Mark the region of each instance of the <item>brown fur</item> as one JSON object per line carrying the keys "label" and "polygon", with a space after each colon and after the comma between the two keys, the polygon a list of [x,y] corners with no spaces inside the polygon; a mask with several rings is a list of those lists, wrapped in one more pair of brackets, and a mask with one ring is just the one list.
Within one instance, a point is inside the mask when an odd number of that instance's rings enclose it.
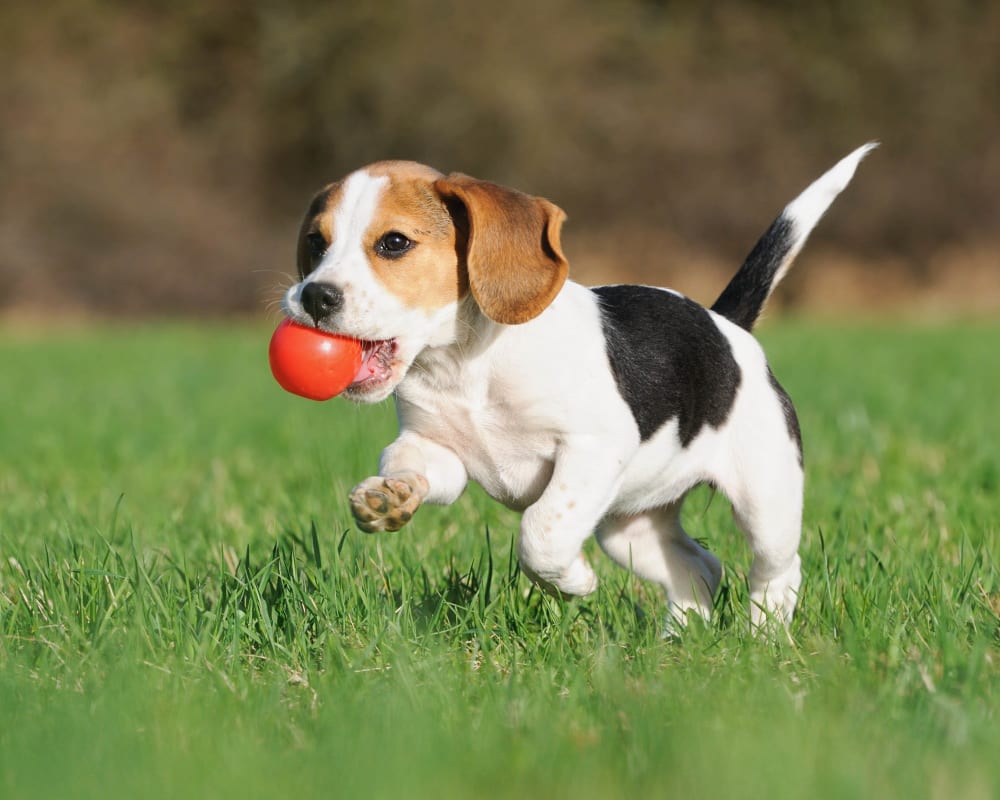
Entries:
{"label": "brown fur", "polygon": [[[410,162],[380,162],[366,169],[370,175],[388,177],[390,182],[384,191],[372,226],[366,233],[365,242],[374,274],[383,285],[410,307],[434,310],[458,301],[468,293],[469,286],[464,262],[459,257],[456,244],[457,232],[441,198],[433,189],[433,181],[441,177],[440,173],[426,166]],[[375,254],[375,243],[386,233],[397,230],[416,244],[412,250],[400,259],[386,259]]]}
{"label": "brown fur", "polygon": [[555,298],[568,276],[568,264],[561,250],[560,232],[565,215],[562,210],[547,200],[526,195],[511,189],[456,173],[434,183],[442,197],[458,199],[464,207],[468,216],[469,234],[466,257],[469,285],[479,307],[492,320],[505,324],[520,324],[538,316]]}

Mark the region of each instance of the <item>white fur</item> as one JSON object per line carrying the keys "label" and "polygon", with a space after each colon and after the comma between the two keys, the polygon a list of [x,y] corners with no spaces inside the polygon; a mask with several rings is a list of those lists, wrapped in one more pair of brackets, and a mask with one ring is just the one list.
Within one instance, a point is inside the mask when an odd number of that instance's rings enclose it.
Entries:
{"label": "white fur", "polygon": [[878,146],[878,142],[868,142],[842,159],[814,182],[784,209],[783,216],[792,221],[798,234],[796,242],[785,258],[774,280],[774,285],[781,281],[808,238],[809,233],[820,220],[834,200],[850,182],[860,161],[870,152]]}

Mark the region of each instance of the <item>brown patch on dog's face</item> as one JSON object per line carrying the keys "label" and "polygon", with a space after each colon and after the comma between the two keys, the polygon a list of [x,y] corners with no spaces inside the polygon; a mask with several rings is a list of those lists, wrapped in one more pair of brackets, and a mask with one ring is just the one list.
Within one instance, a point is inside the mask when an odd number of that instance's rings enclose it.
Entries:
{"label": "brown patch on dog's face", "polygon": [[342,181],[325,186],[312,199],[301,224],[297,242],[297,267],[300,278],[304,278],[313,271],[328,248],[334,237],[333,222],[333,212],[341,197]]}
{"label": "brown patch on dog's face", "polygon": [[411,162],[381,162],[366,169],[372,177],[388,177],[388,183],[382,192],[377,210],[365,235],[364,245],[377,280],[408,307],[433,311],[461,300],[468,291],[468,277],[461,253],[464,249],[462,232],[457,229],[444,201],[434,188],[434,182],[442,176],[436,170]]}

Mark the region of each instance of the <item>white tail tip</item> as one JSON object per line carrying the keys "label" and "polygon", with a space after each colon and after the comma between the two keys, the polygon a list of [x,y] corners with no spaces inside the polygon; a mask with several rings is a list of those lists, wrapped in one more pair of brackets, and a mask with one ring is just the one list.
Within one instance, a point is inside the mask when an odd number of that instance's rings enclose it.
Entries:
{"label": "white tail tip", "polygon": [[846,187],[852,178],[860,161],[872,150],[878,146],[878,142],[872,141],[856,149],[837,163],[813,183],[785,208],[783,215],[793,221],[801,236],[807,236],[809,231],[813,228],[833,201]]}

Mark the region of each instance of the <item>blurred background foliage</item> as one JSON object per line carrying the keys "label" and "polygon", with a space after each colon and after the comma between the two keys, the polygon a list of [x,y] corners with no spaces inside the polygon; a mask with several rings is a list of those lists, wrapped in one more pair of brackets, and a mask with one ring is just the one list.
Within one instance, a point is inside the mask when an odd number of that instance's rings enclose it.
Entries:
{"label": "blurred background foliage", "polygon": [[780,302],[864,309],[907,306],[963,312],[1000,308],[1000,4],[993,0],[835,0],[818,4],[781,0],[506,0],[502,2],[237,0],[155,2],[151,0],[4,0],[0,13],[0,311],[40,314],[201,314],[261,312],[289,281],[298,218],[314,189],[369,161],[401,156],[504,183],[553,199],[570,214],[563,240],[577,277],[586,282],[637,280],[671,285],[708,301],[783,204],[840,156],[871,138],[884,143],[815,235],[805,268],[793,272]]}

